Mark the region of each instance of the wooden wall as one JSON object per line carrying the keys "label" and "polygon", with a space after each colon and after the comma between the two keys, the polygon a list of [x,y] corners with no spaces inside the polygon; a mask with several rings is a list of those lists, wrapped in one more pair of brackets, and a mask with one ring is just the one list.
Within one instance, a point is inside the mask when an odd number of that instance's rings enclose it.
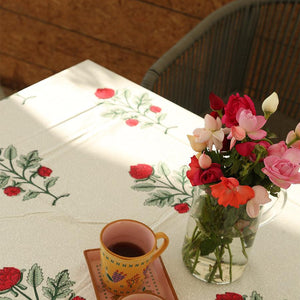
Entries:
{"label": "wooden wall", "polygon": [[135,82],[140,83],[147,69],[165,52],[205,17],[216,9],[234,0],[72,0],[0,0],[0,83],[15,90],[21,89],[84,60],[89,59]]}

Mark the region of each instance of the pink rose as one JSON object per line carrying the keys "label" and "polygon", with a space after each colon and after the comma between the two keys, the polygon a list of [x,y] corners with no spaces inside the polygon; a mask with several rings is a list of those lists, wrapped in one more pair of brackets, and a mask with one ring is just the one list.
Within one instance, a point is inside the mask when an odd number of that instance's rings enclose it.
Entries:
{"label": "pink rose", "polygon": [[107,88],[100,88],[96,90],[95,95],[100,99],[106,99],[110,98],[114,96],[115,92],[113,89]]}
{"label": "pink rose", "polygon": [[129,173],[133,178],[138,179],[144,179],[149,178],[152,173],[153,173],[153,167],[147,164],[137,164],[139,165],[131,166],[130,165],[130,169]]}
{"label": "pink rose", "polygon": [[269,156],[273,156],[272,155],[280,157],[286,152],[288,148],[285,143],[286,142],[282,141],[276,144],[271,145],[268,149],[268,152]]}
{"label": "pink rose", "polygon": [[265,167],[261,171],[266,174],[273,183],[278,186],[285,189],[289,188],[291,184],[300,183],[300,175],[299,171],[300,163],[300,150],[296,148],[291,148],[286,150],[282,156],[270,155],[264,159],[264,163]]}
{"label": "pink rose", "polygon": [[249,96],[245,95],[242,98],[238,93],[235,95],[231,95],[229,98],[228,102],[225,107],[225,112],[222,118],[222,122],[228,127],[237,126],[238,122],[236,118],[237,112],[242,108],[246,109],[250,109],[253,115],[256,115],[256,111],[253,102]]}
{"label": "pink rose", "polygon": [[185,213],[189,211],[189,207],[187,203],[182,203],[175,205],[174,208],[178,213]]}

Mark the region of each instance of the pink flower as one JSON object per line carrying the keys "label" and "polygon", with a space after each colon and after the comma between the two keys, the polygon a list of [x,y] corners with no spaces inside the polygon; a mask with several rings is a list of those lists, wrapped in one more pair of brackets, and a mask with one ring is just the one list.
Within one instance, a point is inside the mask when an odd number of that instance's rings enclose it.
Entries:
{"label": "pink flower", "polygon": [[127,119],[125,123],[129,126],[132,127],[137,126],[139,122],[137,119]]}
{"label": "pink flower", "polygon": [[230,144],[230,151],[233,148],[236,142],[237,141],[241,141],[246,137],[246,133],[244,129],[239,126],[232,126],[231,129],[231,131],[227,138],[230,139],[231,139]]}
{"label": "pink flower", "polygon": [[254,140],[258,140],[264,138],[267,134],[267,132],[261,129],[265,124],[266,123],[266,119],[262,116],[258,116],[254,115],[250,109],[245,109],[241,108],[237,113],[236,118],[240,127],[245,131],[250,138]]}
{"label": "pink flower", "polygon": [[266,174],[273,183],[278,186],[285,189],[289,188],[291,184],[300,183],[300,175],[299,171],[300,163],[300,150],[295,148],[288,148],[285,152],[281,157],[274,155],[267,156],[264,160],[265,167],[261,171]]}
{"label": "pink flower", "polygon": [[256,111],[253,102],[249,96],[245,95],[242,98],[238,93],[235,95],[231,95],[229,98],[228,102],[225,107],[225,112],[222,118],[222,122],[228,127],[237,126],[238,124],[236,117],[237,112],[242,108],[246,109],[250,109],[253,115],[256,115]]}
{"label": "pink flower", "polygon": [[289,132],[286,139],[286,143],[290,146],[294,148],[296,148],[300,149],[300,122],[299,122],[296,127],[294,132],[293,130]]}
{"label": "pink flower", "polygon": [[260,205],[270,202],[271,200],[267,191],[263,186],[258,185],[251,188],[255,191],[255,196],[247,202],[246,207],[246,211],[249,217],[251,218],[255,218],[259,215],[260,209]]}
{"label": "pink flower", "polygon": [[212,163],[212,159],[207,155],[204,153],[202,153],[199,158],[199,164],[202,169],[206,169],[210,167]]}
{"label": "pink flower", "polygon": [[152,106],[154,105],[150,106],[150,111],[153,111],[151,112],[157,113],[161,112],[161,108],[157,106]]}
{"label": "pink flower", "polygon": [[100,99],[106,99],[110,98],[114,96],[115,92],[113,89],[105,88],[100,88],[96,90],[95,95]]}
{"label": "pink flower", "polygon": [[130,170],[129,173],[133,178],[138,179],[145,179],[149,178],[152,173],[153,173],[153,167],[147,164],[137,164],[139,165],[130,166]]}
{"label": "pink flower", "polygon": [[218,116],[215,120],[215,118],[208,114],[206,114],[204,119],[205,123],[205,128],[199,128],[195,129],[193,133],[195,137],[195,141],[198,143],[205,143],[210,150],[212,150],[212,146],[215,145],[216,149],[218,150],[222,149],[223,145],[224,133],[222,129],[222,123],[220,118]]}
{"label": "pink flower", "polygon": [[280,157],[285,153],[288,148],[285,143],[284,141],[279,141],[281,142],[272,145],[268,148],[268,152],[269,156],[273,156],[272,155]]}
{"label": "pink flower", "polygon": [[189,207],[187,203],[182,203],[175,205],[174,208],[178,213],[185,213],[189,211]]}

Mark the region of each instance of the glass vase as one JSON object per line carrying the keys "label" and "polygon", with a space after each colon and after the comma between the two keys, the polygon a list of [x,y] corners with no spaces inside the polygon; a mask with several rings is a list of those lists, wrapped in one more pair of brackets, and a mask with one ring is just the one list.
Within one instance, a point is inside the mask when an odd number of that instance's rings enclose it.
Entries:
{"label": "glass vase", "polygon": [[[256,233],[258,229],[261,218],[261,211],[257,218],[250,218],[247,214],[246,209],[246,205],[241,205],[237,208],[230,206],[225,207],[218,204],[217,199],[211,195],[209,185],[194,187],[193,196],[193,201],[187,226],[182,253],[184,263],[193,276],[208,283],[225,284],[233,282],[241,277],[247,265],[249,253],[253,245]],[[281,206],[277,203],[277,210],[280,211],[284,206],[286,199],[286,195],[284,193]],[[268,210],[269,217],[263,222],[267,222],[277,214],[274,213],[270,214],[271,207]]]}

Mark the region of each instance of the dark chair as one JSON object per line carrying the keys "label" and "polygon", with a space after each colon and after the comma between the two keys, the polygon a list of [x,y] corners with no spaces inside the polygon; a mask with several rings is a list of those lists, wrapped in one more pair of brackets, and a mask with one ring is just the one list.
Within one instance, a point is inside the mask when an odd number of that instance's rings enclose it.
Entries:
{"label": "dark chair", "polygon": [[299,50],[300,34],[300,0],[237,0],[226,5],[217,10],[202,21],[159,59],[146,73],[141,85],[193,112],[202,116],[209,110],[208,93],[213,92],[226,101],[229,95],[236,92],[246,94],[259,103],[275,90],[278,94],[280,99],[279,110],[289,124],[286,126],[294,126],[300,119],[300,99],[299,95],[300,77],[300,54]]}

